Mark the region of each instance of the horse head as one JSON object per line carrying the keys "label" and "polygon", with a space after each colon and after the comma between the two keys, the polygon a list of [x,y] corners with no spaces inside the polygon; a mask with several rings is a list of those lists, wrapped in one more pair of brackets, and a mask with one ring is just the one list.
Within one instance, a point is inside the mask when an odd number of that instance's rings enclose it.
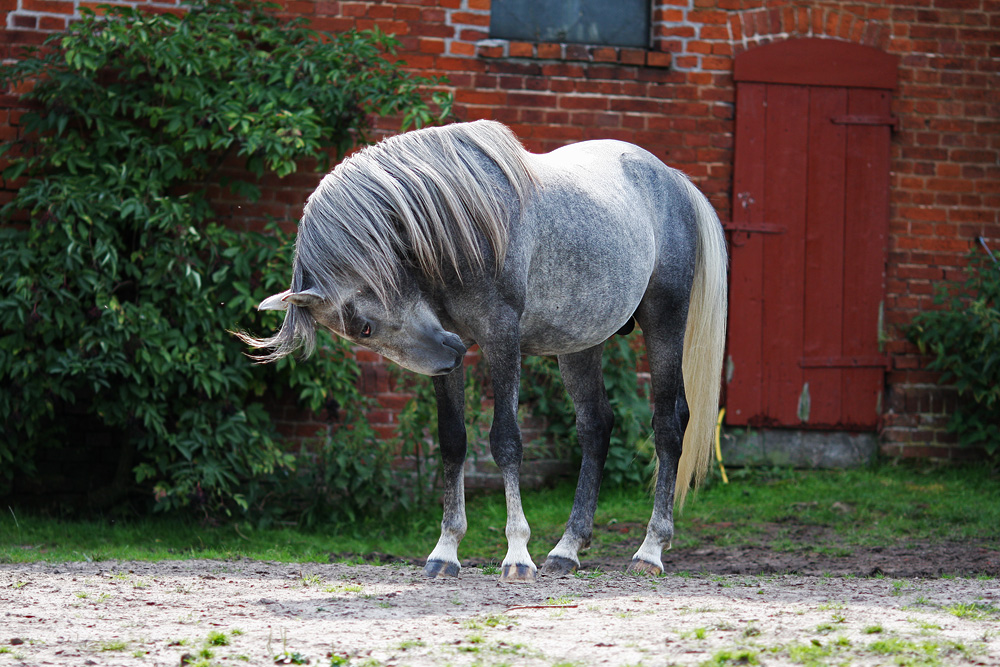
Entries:
{"label": "horse head", "polygon": [[343,298],[330,298],[313,287],[296,292],[289,290],[268,297],[258,306],[258,310],[287,310],[290,305],[307,310],[316,324],[352,342],[372,350],[412,371],[431,376],[447,374],[461,366],[466,348],[459,336],[444,329],[435,313],[418,289],[414,287],[394,294],[388,303],[384,303],[369,288],[354,289],[341,292],[350,296]]}

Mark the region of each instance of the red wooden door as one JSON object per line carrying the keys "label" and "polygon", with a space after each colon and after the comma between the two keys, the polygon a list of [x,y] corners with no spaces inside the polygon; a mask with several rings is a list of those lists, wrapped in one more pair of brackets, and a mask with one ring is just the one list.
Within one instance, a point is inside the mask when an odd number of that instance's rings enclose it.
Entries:
{"label": "red wooden door", "polygon": [[880,349],[888,219],[890,92],[895,83],[896,59],[871,48],[825,40],[799,40],[766,46],[740,55],[736,62],[737,97],[733,221],[729,223],[732,261],[726,391],[727,424],[869,430],[878,426],[884,385],[884,358]]}

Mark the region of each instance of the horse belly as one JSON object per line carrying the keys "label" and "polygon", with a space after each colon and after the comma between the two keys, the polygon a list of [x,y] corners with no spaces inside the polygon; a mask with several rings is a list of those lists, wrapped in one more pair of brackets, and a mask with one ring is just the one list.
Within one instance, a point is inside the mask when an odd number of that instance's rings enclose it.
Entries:
{"label": "horse belly", "polygon": [[[603,342],[616,333],[636,311],[647,287],[653,264],[652,248],[643,253],[630,243],[621,248],[612,248],[617,244],[611,243],[612,249],[619,251],[587,259],[555,262],[543,269],[536,267],[532,274],[520,323],[522,353],[534,355],[557,355],[578,352]],[[601,258],[616,257],[630,257],[630,262],[612,262]]]}
{"label": "horse belly", "polygon": [[538,176],[542,184],[541,193],[526,211],[522,220],[530,248],[523,315],[521,319],[521,347],[524,354],[560,355],[575,352],[600,344],[616,333],[635,312],[644,295],[657,260],[657,242],[654,230],[654,193],[645,191],[622,166],[640,149],[620,142],[583,142],[535,158]]}

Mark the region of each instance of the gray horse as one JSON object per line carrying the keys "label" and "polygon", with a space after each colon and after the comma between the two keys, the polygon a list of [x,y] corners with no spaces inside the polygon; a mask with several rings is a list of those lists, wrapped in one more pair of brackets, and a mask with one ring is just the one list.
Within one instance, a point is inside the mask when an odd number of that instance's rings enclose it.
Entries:
{"label": "gray horse", "polygon": [[428,577],[459,575],[458,546],[466,531],[463,466],[466,455],[462,362],[468,345],[478,343],[489,366],[496,403],[489,444],[506,486],[508,551],[502,563],[501,581],[534,581],[537,572],[526,547],[531,534],[520,503],[519,477],[522,449],[517,414],[521,354],[554,355],[575,407],[582,461],[574,503],[563,535],[543,564],[543,573],[568,573],[579,567],[578,551],[589,544],[613,419],[601,372],[602,346],[609,337],[638,323],[644,334],[652,377],[655,444],[658,466],[653,510],[644,542],[631,560],[632,571],[660,573],[662,551],[673,538],[673,502],[682,503],[692,478],[701,479],[709,461],[719,393],[726,313],[726,247],[719,220],[706,198],[682,175],[636,145],[608,140],[583,142],[540,155],[526,152],[508,128],[496,122],[481,121],[415,131],[389,138],[348,158],[327,175],[307,201],[297,237],[291,289],[264,300],[259,309],[288,309],[281,329],[270,339],[241,336],[248,344],[271,351],[259,359],[272,361],[305,345],[307,355],[315,345],[315,326],[322,326],[413,371],[434,376],[444,483],[444,511],[440,538],[423,569]]}

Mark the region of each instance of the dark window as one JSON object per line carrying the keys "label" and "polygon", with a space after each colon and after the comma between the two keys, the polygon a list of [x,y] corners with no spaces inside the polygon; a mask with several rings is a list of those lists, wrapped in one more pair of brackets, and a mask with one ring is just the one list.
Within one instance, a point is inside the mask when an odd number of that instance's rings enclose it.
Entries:
{"label": "dark window", "polygon": [[540,42],[562,42],[647,48],[649,44],[650,20],[650,0],[492,0],[491,9],[490,36],[496,38]]}

